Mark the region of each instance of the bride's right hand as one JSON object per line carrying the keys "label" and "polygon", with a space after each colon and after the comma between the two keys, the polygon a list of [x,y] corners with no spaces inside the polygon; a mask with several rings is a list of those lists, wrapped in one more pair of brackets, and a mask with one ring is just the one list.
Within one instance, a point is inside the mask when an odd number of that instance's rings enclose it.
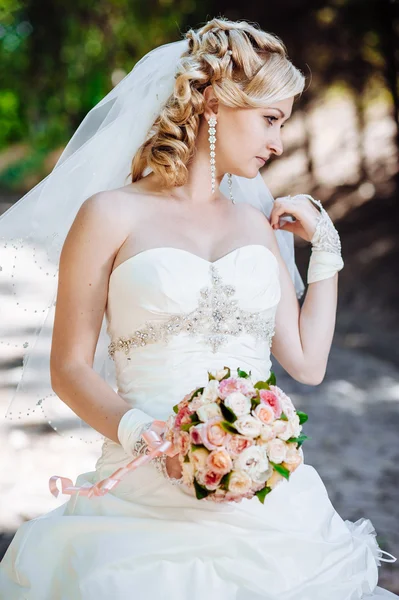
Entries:
{"label": "bride's right hand", "polygon": [[177,455],[173,457],[167,456],[165,462],[166,470],[169,476],[176,479],[180,479],[182,475],[182,469],[180,464],[178,455]]}

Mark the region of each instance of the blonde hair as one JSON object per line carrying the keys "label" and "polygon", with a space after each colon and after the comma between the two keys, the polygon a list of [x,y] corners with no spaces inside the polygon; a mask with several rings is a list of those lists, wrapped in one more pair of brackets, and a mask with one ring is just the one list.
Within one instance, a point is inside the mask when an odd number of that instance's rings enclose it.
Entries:
{"label": "blonde hair", "polygon": [[205,110],[205,101],[202,92],[208,85],[212,86],[216,97],[221,103],[234,108],[258,108],[300,94],[304,90],[305,76],[289,60],[285,45],[277,36],[263,31],[244,21],[231,21],[224,18],[215,18],[196,30],[191,29],[184,35],[189,41],[189,50],[182,55],[176,70],[174,90],[155,121],[145,141],[136,153],[132,161],[131,180],[135,182],[142,178],[144,170],[148,167],[162,178],[165,187],[181,186],[187,181],[188,173],[187,167],[194,154],[195,144],[200,122],[200,116]]}

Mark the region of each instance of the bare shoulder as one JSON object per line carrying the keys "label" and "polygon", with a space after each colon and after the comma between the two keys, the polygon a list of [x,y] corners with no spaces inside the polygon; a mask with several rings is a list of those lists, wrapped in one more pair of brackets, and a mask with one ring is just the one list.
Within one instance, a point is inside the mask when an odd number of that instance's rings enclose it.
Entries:
{"label": "bare shoulder", "polygon": [[272,227],[269,220],[265,214],[259,209],[249,203],[245,202],[239,202],[236,206],[240,209],[240,214],[245,220],[245,222],[255,229],[255,231],[261,230],[269,235],[275,234]]}

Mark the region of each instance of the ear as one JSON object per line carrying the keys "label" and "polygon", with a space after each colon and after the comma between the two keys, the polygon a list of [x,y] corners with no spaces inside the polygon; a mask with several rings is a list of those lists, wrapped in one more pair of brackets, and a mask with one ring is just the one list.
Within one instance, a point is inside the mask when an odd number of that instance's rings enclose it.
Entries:
{"label": "ear", "polygon": [[215,93],[211,84],[210,84],[204,89],[203,94],[205,101],[205,107],[204,114],[208,117],[215,116],[218,112],[219,101],[216,97]]}

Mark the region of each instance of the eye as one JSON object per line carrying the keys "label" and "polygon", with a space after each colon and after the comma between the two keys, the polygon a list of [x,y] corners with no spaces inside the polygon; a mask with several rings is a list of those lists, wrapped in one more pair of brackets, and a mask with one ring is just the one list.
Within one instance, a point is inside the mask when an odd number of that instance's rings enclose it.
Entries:
{"label": "eye", "polygon": [[[272,126],[274,121],[278,121],[278,118],[274,116],[265,116],[266,119],[268,119],[270,125]],[[282,124],[281,129],[285,126],[283,125]]]}

